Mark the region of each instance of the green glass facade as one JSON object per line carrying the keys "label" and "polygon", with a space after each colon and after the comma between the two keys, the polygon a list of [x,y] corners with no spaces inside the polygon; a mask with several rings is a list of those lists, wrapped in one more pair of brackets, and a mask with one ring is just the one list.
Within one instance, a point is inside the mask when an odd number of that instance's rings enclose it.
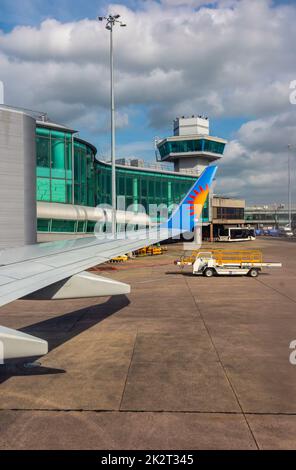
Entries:
{"label": "green glass facade", "polygon": [[93,207],[97,205],[96,176],[96,168],[95,170],[96,163],[94,150],[85,143],[74,140],[74,204],[89,206]]}
{"label": "green glass facade", "polygon": [[37,127],[36,132],[37,176],[37,200],[42,201],[84,205],[92,206],[96,205],[95,192],[95,152],[93,147],[75,138],[71,133],[47,128]]}
{"label": "green glass facade", "polygon": [[[36,130],[37,170],[37,200],[51,202],[95,207],[99,204],[111,204],[111,166],[95,159],[96,150],[93,146],[77,138],[70,132],[52,128],[38,126]],[[125,196],[126,207],[133,205],[133,210],[137,211],[140,204],[147,212],[150,204],[164,204],[169,207],[173,204],[178,204],[192,185],[195,180],[194,176],[153,171],[117,166],[117,196]],[[95,223],[90,221],[39,219],[37,227],[39,232],[93,233]],[[209,217],[208,203],[206,203],[203,212],[203,222],[208,221]]]}
{"label": "green glass facade", "polygon": [[36,133],[37,172],[37,200],[43,201],[67,203],[72,203],[73,178],[72,159],[72,134],[65,132],[61,132],[56,130],[43,128],[37,128]]}
{"label": "green glass facade", "polygon": [[[132,205],[135,211],[140,204],[149,214],[149,204],[155,204],[157,205],[164,204],[169,207],[174,204],[178,204],[186,194],[197,177],[160,172],[145,170],[136,170],[130,167],[117,167],[116,176],[116,184],[118,196],[125,196],[126,207]],[[106,203],[111,205],[111,167],[101,162],[97,162],[96,166],[97,178],[97,204]],[[209,221],[208,206],[207,202],[204,207],[203,216],[203,221]]]}
{"label": "green glass facade", "polygon": [[205,152],[209,152],[218,154],[222,155],[225,147],[225,143],[223,143],[207,139],[186,139],[184,140],[175,140],[167,141],[160,145],[158,147],[161,158],[164,158],[170,154],[175,153]]}

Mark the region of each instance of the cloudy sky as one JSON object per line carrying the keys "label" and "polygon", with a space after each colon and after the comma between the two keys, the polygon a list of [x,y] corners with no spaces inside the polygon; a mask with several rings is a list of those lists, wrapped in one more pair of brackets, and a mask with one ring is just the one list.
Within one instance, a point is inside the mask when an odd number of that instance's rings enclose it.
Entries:
{"label": "cloudy sky", "polygon": [[[81,137],[88,139],[98,147],[99,156],[109,154],[109,100],[108,33],[96,19],[97,14],[120,13],[128,28],[117,28],[115,35],[117,130],[117,156],[138,156],[152,161],[154,157],[153,141],[155,136],[163,137],[172,134],[172,120],[179,115],[205,114],[210,117],[211,133],[229,139],[228,147],[219,169],[219,176],[216,190],[223,194],[245,197],[249,203],[268,203],[287,202],[287,144],[296,144],[296,106],[290,103],[290,82],[296,79],[295,45],[296,41],[296,1],[281,0],[222,0],[214,2],[199,0],[128,0],[115,3],[99,0],[0,0],[0,79],[5,83],[5,103],[47,112],[50,118],[79,130]],[[295,185],[296,145],[293,158],[293,180]]]}

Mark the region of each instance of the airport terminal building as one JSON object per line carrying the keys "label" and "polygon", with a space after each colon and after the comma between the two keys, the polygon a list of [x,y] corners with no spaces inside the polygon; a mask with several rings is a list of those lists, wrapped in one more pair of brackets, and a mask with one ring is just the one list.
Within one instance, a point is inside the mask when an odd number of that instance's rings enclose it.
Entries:
{"label": "airport terminal building", "polygon": [[[99,204],[111,204],[111,164],[99,158],[97,150],[92,144],[80,138],[77,131],[52,122],[45,116],[34,116],[32,113],[1,105],[0,112],[0,148],[7,161],[2,160],[2,164],[11,165],[16,152],[19,165],[15,170],[18,176],[24,171],[23,197],[28,198],[33,191],[36,195],[37,225],[32,228],[33,214],[25,222],[24,243],[34,242],[34,232],[38,233],[38,241],[48,241],[56,239],[86,236],[91,235],[100,217],[95,209]],[[117,159],[117,196],[125,196],[125,205],[135,213],[139,213],[138,225],[146,225],[148,219],[141,215],[141,207],[147,210],[150,204],[164,204],[171,206],[180,202],[197,177],[207,165],[222,158],[226,141],[209,135],[209,120],[200,116],[189,118],[178,118],[174,123],[174,135],[157,142],[158,161],[153,164],[146,164],[140,159]],[[204,207],[202,220],[204,237],[213,238],[216,234],[219,226],[224,224],[239,225],[244,223],[244,201],[218,197],[211,193]],[[121,220],[119,211],[117,216],[118,230],[124,230],[124,225]],[[1,218],[4,223],[12,223],[8,213]],[[28,165],[35,166],[28,174]],[[6,180],[6,192],[11,188]],[[32,174],[36,174],[36,182],[32,180]],[[20,214],[23,209],[18,201]],[[107,229],[102,224],[102,230]]]}
{"label": "airport terminal building", "polygon": [[[245,218],[247,223],[257,229],[267,229],[283,227],[290,225],[289,217],[289,213],[288,206],[283,204],[267,204],[265,205],[258,205],[250,206],[246,207],[245,212]],[[291,208],[291,226],[292,230],[296,230],[296,205],[292,203]]]}
{"label": "airport terminal building", "polygon": [[[36,185],[38,222],[37,226],[38,232],[47,233],[87,234],[92,233],[97,219],[92,209],[101,204],[111,204],[111,164],[96,158],[97,150],[93,145],[75,136],[75,131],[63,128],[49,122],[37,122],[36,131],[36,144],[37,178]],[[125,196],[126,207],[132,206],[135,212],[140,205],[147,211],[149,204],[165,204],[169,205],[179,202],[196,179],[194,175],[178,173],[161,169],[160,164],[158,169],[147,165],[138,160],[131,161],[120,159],[117,165],[116,182],[118,196]],[[204,210],[204,218],[208,222],[208,205]]]}

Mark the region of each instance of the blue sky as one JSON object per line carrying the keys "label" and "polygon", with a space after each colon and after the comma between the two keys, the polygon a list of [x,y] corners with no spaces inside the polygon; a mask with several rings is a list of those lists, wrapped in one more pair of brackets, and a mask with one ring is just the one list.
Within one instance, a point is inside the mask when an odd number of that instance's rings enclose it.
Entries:
{"label": "blue sky", "polygon": [[[172,133],[172,120],[178,115],[206,114],[210,117],[211,133],[228,139],[230,143],[221,170],[221,191],[233,194],[246,193],[249,184],[253,189],[252,201],[271,200],[274,194],[272,187],[281,168],[278,162],[287,156],[279,145],[270,145],[275,127],[292,139],[295,110],[289,103],[289,82],[296,78],[293,67],[294,57],[296,7],[294,1],[244,0],[220,0],[202,8],[202,0],[130,0],[112,3],[102,0],[0,0],[1,19],[0,26],[0,65],[7,103],[47,111],[52,119],[73,127],[98,147],[100,156],[109,153],[109,108],[108,32],[94,21],[97,15],[106,13],[112,4],[112,11],[120,11],[128,25],[127,30],[117,31],[115,63],[116,67],[116,101],[118,114],[117,147],[119,156],[136,156],[154,161],[154,136],[163,137]],[[258,179],[255,174],[264,171],[264,161],[273,173]],[[280,190],[280,198],[285,199],[284,191]]]}
{"label": "blue sky", "polygon": [[[99,15],[107,12],[110,2],[103,0],[12,0],[0,0],[1,8],[1,15],[0,28],[7,33],[17,26],[22,25],[37,26],[43,21],[48,18],[54,18],[62,22],[67,22],[78,21],[84,18],[94,19]],[[126,144],[132,140],[140,140],[147,139],[150,143],[157,134],[163,136],[172,133],[172,123],[168,121],[167,125],[157,129],[151,129],[145,115],[145,109],[141,107],[135,111],[135,116],[132,120],[128,130],[118,130],[117,136],[119,144]],[[213,135],[220,135],[226,138],[231,138],[235,132],[246,119],[247,115],[243,118],[220,118],[212,122],[211,128]],[[124,5],[134,10],[140,10],[144,8],[145,1],[141,0],[125,0],[111,3]],[[87,129],[82,129],[83,135],[91,139],[100,147],[103,138],[104,142],[102,146],[105,149],[108,145],[106,137],[95,138]],[[149,158],[148,150],[144,155]],[[152,151],[151,158],[155,157]],[[213,1],[212,7],[217,3]],[[280,3],[289,3],[287,2],[280,1]]]}
{"label": "blue sky", "polygon": [[[99,14],[106,12],[109,2],[102,0],[12,0],[0,0],[1,10],[1,28],[8,31],[18,24],[32,25],[36,25],[48,17],[53,17],[63,22],[70,21],[76,21],[85,18],[94,18]],[[122,2],[113,2],[126,5],[132,8],[139,8],[141,2],[131,0]]]}
{"label": "blue sky", "polygon": [[[47,17],[53,17],[61,21],[75,21],[84,18],[93,18],[102,13],[106,12],[110,3],[106,0],[0,0],[1,14],[1,18],[0,25],[3,30],[8,31],[18,24],[35,25],[39,23]],[[111,3],[125,5],[135,10],[143,8],[144,0],[126,0],[124,1],[117,1]],[[274,0],[273,5],[285,5],[294,4],[295,0]],[[212,7],[219,3],[214,1]]]}

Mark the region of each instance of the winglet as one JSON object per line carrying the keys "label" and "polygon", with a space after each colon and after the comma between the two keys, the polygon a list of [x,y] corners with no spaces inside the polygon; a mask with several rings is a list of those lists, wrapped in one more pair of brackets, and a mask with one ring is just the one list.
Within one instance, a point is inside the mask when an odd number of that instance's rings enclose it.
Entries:
{"label": "winglet", "polygon": [[47,354],[48,350],[48,344],[46,341],[19,331],[0,326],[0,364],[9,359],[16,359],[33,357],[40,356]]}
{"label": "winglet", "polygon": [[180,204],[173,213],[165,225],[166,228],[170,229],[176,229],[182,232],[191,231],[197,223],[201,215],[203,207],[209,193],[210,188],[217,170],[217,166],[208,166],[204,171],[185,196]]}

